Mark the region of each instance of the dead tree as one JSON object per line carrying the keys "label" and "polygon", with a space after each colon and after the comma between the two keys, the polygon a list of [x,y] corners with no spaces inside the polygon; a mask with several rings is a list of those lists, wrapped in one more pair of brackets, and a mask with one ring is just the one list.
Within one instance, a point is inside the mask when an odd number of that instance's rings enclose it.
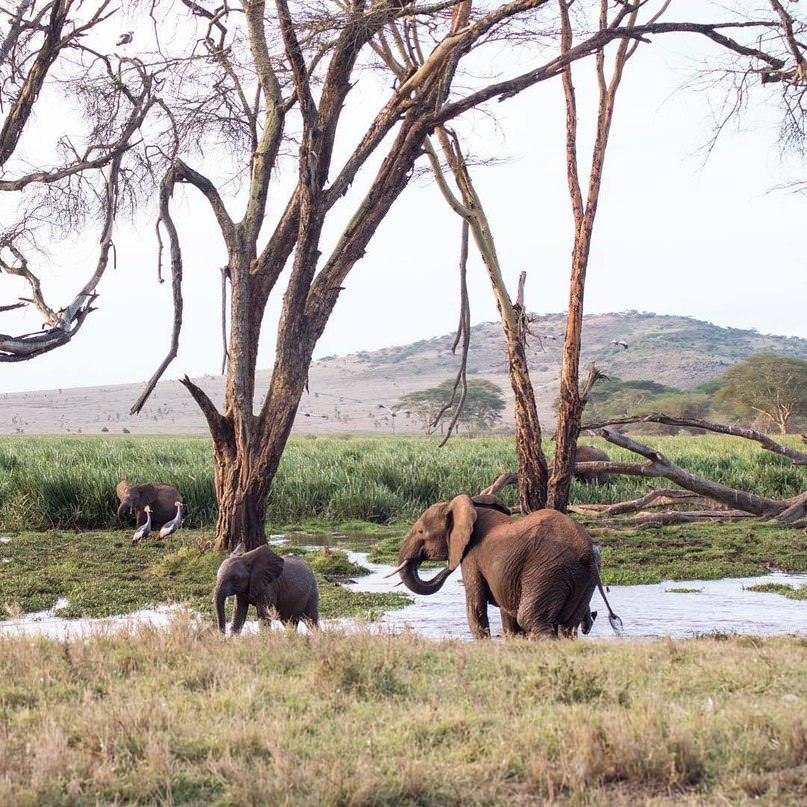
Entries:
{"label": "dead tree", "polygon": [[[470,228],[478,252],[487,271],[501,320],[507,351],[509,376],[514,395],[514,413],[520,508],[523,514],[548,505],[564,511],[566,506],[582,412],[593,384],[603,375],[593,366],[584,386],[579,390],[579,364],[585,278],[606,150],[616,95],[625,63],[635,51],[641,38],[633,33],[653,31],[669,3],[664,3],[643,27],[637,25],[639,6],[621,5],[610,17],[606,0],[599,2],[599,35],[606,40],[615,29],[624,32],[617,42],[611,78],[606,80],[605,45],[596,52],[596,68],[600,91],[596,138],[592,160],[587,198],[584,204],[578,175],[576,98],[571,76],[573,54],[578,46],[573,43],[570,10],[576,0],[558,0],[561,31],[559,56],[567,104],[567,164],[575,230],[569,308],[562,366],[560,406],[553,473],[550,479],[542,444],[542,434],[526,355],[527,337],[532,332],[524,298],[526,273],[522,271],[515,303],[506,288],[492,230],[483,203],[472,180],[464,148],[456,134],[444,126],[436,127],[434,141],[429,137],[423,144],[438,186],[449,207],[464,220],[463,240]],[[372,44],[377,54],[401,81],[421,67],[424,60],[417,20],[405,19],[389,23]],[[461,323],[468,319],[464,279],[467,246],[463,243],[461,266]],[[464,385],[466,342],[454,391]],[[675,24],[664,30],[685,30]],[[448,177],[453,178],[455,191],[449,186]],[[444,442],[452,432],[450,423]]]}
{"label": "dead tree", "polygon": [[[132,151],[138,133],[154,103],[154,76],[140,61],[115,58],[94,51],[84,44],[87,34],[107,31],[111,44],[116,29],[110,21],[117,9],[109,0],[87,5],[75,0],[57,0],[41,5],[21,1],[14,9],[0,11],[0,23],[9,27],[0,43],[0,171],[0,193],[13,195],[18,219],[0,229],[0,276],[20,279],[29,292],[16,303],[1,308],[6,312],[28,306],[36,307],[42,318],[42,328],[32,333],[0,334],[0,362],[24,362],[68,343],[76,335],[93,308],[97,287],[108,265],[113,244],[113,226]],[[50,303],[40,281],[42,257],[37,243],[55,233],[76,232],[90,214],[98,219],[100,235],[97,261],[70,301],[60,306]],[[84,106],[61,132],[52,132],[57,163],[34,171],[22,146],[25,133],[33,129],[34,110],[48,103],[48,96],[55,92],[72,94]]]}

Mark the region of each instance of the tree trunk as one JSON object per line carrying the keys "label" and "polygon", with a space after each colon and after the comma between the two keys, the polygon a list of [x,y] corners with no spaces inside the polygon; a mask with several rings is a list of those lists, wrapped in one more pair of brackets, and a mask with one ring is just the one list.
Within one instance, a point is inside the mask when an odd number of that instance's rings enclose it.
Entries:
{"label": "tree trunk", "polygon": [[533,388],[530,382],[525,350],[523,342],[512,336],[505,325],[508,348],[510,381],[514,394],[514,408],[519,487],[519,503],[522,515],[546,507],[548,468],[542,448],[542,437]]}

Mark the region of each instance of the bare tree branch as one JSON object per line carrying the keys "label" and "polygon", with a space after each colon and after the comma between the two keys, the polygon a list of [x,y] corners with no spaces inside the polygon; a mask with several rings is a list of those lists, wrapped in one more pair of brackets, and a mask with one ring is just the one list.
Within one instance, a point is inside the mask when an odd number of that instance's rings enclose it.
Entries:
{"label": "bare tree branch", "polygon": [[626,425],[651,422],[687,428],[700,429],[749,439],[759,443],[768,450],[791,458],[796,465],[802,465],[807,464],[807,454],[798,451],[775,441],[766,435],[757,431],[733,425],[727,425],[709,422],[694,418],[682,418],[674,417],[660,413],[649,413],[639,415],[617,418],[596,422],[586,423],[581,426],[581,431],[597,431],[609,426]]}
{"label": "bare tree branch", "polygon": [[183,315],[183,305],[182,288],[183,266],[178,234],[169,210],[169,201],[178,177],[177,169],[173,168],[168,171],[161,184],[160,193],[160,217],[157,224],[164,226],[168,234],[170,245],[173,309],[173,325],[169,351],[131,408],[130,414],[139,414],[165,371],[177,355]]}

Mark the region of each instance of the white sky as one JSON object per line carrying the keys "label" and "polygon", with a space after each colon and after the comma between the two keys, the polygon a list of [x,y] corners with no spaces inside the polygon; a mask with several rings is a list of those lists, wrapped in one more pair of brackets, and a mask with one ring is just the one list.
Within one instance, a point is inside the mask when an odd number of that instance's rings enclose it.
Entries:
{"label": "white sky", "polygon": [[[617,105],[595,232],[586,293],[586,314],[635,310],[690,316],[720,325],[807,338],[806,289],[807,199],[773,187],[805,176],[805,165],[779,159],[776,119],[772,106],[754,102],[741,130],[726,131],[708,160],[698,153],[711,133],[710,99],[705,93],[673,92],[690,75],[692,39],[661,36],[629,63]],[[554,313],[566,309],[571,243],[571,221],[564,160],[564,111],[559,81],[542,85],[503,105],[491,105],[501,124],[496,131],[482,114],[467,118],[481,152],[508,158],[505,164],[474,170],[512,294],[520,271],[527,270],[526,302],[532,312]],[[314,357],[381,348],[453,332],[458,319],[457,269],[460,225],[432,183],[420,179],[407,189],[378,231],[365,257],[352,272]],[[144,381],[151,375],[167,350],[172,319],[170,283],[156,283],[154,221],[145,219],[137,228],[120,226],[115,239],[119,261],[101,283],[98,307],[71,344],[33,361],[0,365],[0,392]],[[197,196],[188,195],[178,219],[185,260],[185,323],[178,356],[163,378],[219,373],[221,361],[219,268],[226,262],[211,218]],[[86,278],[96,258],[95,233],[85,244],[53,245],[53,266],[44,272],[46,289],[59,289],[73,266]],[[497,319],[485,270],[472,251],[468,270],[473,324]],[[258,366],[271,367],[277,301],[269,308]],[[33,311],[13,330],[7,317],[0,325],[5,332],[38,331],[42,319]],[[583,100],[587,94],[582,76],[591,66],[579,65],[576,70]],[[65,304],[79,284],[74,279],[57,303]],[[590,121],[581,100],[581,129]],[[39,126],[47,126],[47,114],[40,113]]]}

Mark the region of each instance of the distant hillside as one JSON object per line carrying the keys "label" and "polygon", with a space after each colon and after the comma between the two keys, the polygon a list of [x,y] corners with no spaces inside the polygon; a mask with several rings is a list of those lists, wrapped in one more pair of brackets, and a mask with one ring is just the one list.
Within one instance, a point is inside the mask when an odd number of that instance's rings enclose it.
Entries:
{"label": "distant hillside", "polygon": [[[611,377],[626,380],[648,379],[685,390],[721,375],[727,367],[761,351],[807,359],[807,340],[759,334],[753,331],[720,327],[690,318],[628,312],[586,316],[584,322],[581,373],[593,362]],[[451,352],[453,333],[399,347],[322,359],[313,363],[309,376],[309,393],[303,396],[294,429],[304,432],[419,431],[419,424],[401,414],[393,420],[383,406],[392,407],[404,394],[436,385],[455,374],[458,360]],[[162,381],[141,415],[133,417],[127,413],[142,387],[136,384],[6,394],[0,396],[0,434],[38,434],[92,434],[207,433],[206,424],[184,388],[176,381]],[[542,419],[547,424],[554,420],[551,406],[556,398],[565,315],[553,314],[537,318],[532,327],[537,335],[529,340],[528,359]],[[512,398],[507,377],[506,352],[499,324],[487,323],[473,327],[468,374],[498,383],[508,401],[504,426],[512,425]],[[219,406],[223,399],[223,377],[207,376],[196,380]],[[263,394],[270,376],[269,370],[258,373],[257,394]],[[612,343],[615,339],[628,343],[627,350]]]}

